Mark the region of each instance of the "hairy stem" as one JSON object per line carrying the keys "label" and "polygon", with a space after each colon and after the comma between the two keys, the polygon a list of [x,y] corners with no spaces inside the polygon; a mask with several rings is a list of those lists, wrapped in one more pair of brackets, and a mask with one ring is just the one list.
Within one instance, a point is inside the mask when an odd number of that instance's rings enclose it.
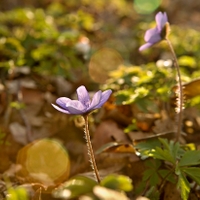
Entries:
{"label": "hairy stem", "polygon": [[178,141],[180,137],[181,133],[182,122],[183,106],[183,94],[182,83],[181,78],[180,69],[176,55],[172,45],[169,39],[166,38],[166,40],[167,42],[173,57],[175,64],[175,65],[177,72],[178,83],[177,96],[178,94],[177,101],[177,106],[178,120],[178,124],[176,137],[176,141]]}
{"label": "hairy stem", "polygon": [[91,164],[92,169],[94,172],[95,177],[98,183],[100,183],[100,179],[99,172],[97,167],[95,158],[92,145],[90,138],[89,130],[88,125],[88,115],[84,115],[83,117],[85,121],[85,137],[87,145],[88,153]]}

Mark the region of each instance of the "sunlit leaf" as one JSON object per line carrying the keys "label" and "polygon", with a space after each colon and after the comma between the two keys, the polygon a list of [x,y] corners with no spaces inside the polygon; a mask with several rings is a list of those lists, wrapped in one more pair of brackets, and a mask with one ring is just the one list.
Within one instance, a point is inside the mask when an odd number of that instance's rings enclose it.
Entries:
{"label": "sunlit leaf", "polygon": [[188,181],[184,175],[184,174],[181,173],[178,177],[178,186],[180,189],[181,196],[183,200],[188,200],[188,198],[190,190],[190,186]]}
{"label": "sunlit leaf", "polygon": [[16,190],[12,188],[10,188],[8,189],[8,193],[7,197],[8,195],[7,200],[18,200],[18,196]]}
{"label": "sunlit leaf", "polygon": [[129,177],[122,175],[112,174],[107,176],[101,181],[101,185],[108,188],[121,191],[121,190],[124,191],[131,191],[133,188],[131,179]]}
{"label": "sunlit leaf", "polygon": [[188,143],[183,146],[182,147],[184,150],[189,151],[189,150],[192,151],[196,150],[196,145],[193,143]]}
{"label": "sunlit leaf", "polygon": [[7,196],[6,200],[27,200],[29,199],[28,194],[28,193],[25,188],[21,187],[16,187],[18,188],[10,188],[9,187]]}
{"label": "sunlit leaf", "polygon": [[85,194],[93,192],[92,191],[94,186],[97,185],[97,182],[92,179],[91,179],[87,177],[78,175],[66,182],[55,190],[53,191],[53,195],[57,198],[62,198],[69,199],[73,198],[78,197]]}
{"label": "sunlit leaf", "polygon": [[44,44],[41,45],[37,48],[32,51],[31,54],[35,60],[39,60],[44,59],[45,56],[48,56],[54,53],[55,53],[56,49],[56,47],[52,45]]}
{"label": "sunlit leaf", "polygon": [[179,65],[186,66],[191,68],[195,68],[196,64],[197,64],[194,58],[195,57],[187,56],[182,56],[178,59]]}
{"label": "sunlit leaf", "polygon": [[136,150],[137,148],[138,154],[139,155],[143,158],[141,159],[144,159],[148,157],[152,157],[152,153],[155,149],[155,147],[157,147],[161,145],[160,141],[159,140],[154,138],[154,139],[144,141],[136,143],[135,148]]}

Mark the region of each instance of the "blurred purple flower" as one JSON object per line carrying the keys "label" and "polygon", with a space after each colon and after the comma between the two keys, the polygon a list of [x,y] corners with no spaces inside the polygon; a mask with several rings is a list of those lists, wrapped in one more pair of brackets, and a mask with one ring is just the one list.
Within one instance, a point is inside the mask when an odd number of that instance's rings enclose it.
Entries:
{"label": "blurred purple flower", "polygon": [[100,90],[94,94],[94,95],[91,101],[90,98],[90,97],[88,92],[85,87],[86,86],[81,86],[77,88],[77,92],[78,100],[72,100],[66,97],[61,97],[56,100],[56,102],[60,107],[57,106],[53,104],[52,105],[54,108],[61,112],[68,114],[78,115],[79,114],[87,114],[92,111],[101,107],[107,101],[110,96],[112,92],[112,90],[107,90],[103,92]]}
{"label": "blurred purple flower", "polygon": [[[147,44],[142,45],[139,49],[139,51],[141,51],[145,50],[145,49],[150,47],[156,43],[157,43],[163,39],[164,39],[163,36],[163,30],[165,26],[168,21],[168,19],[166,13],[164,13],[160,12],[156,14],[155,18],[157,25],[155,28],[150,29],[146,31],[144,39],[145,39],[146,43]],[[165,35],[164,36],[165,38]]]}

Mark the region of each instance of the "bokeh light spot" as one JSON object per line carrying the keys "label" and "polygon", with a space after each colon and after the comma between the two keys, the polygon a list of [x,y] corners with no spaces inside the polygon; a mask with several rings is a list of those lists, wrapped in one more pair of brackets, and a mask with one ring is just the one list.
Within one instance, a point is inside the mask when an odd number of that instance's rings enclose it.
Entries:
{"label": "bokeh light spot", "polygon": [[163,0],[134,0],[134,8],[136,11],[137,12],[141,14],[149,14],[155,11],[160,5],[162,1]]}
{"label": "bokeh light spot", "polygon": [[117,69],[117,67],[123,64],[123,60],[121,56],[116,50],[109,48],[103,48],[99,50],[92,56],[92,57],[89,63],[89,73],[93,81],[97,82],[98,83],[105,83],[105,82],[108,78],[109,72],[115,69]]}
{"label": "bokeh light spot", "polygon": [[18,176],[20,176],[26,179],[28,180],[26,181],[41,183],[47,186],[53,185],[59,183],[68,178],[69,174],[70,166],[70,162],[69,157],[67,152],[64,148],[58,141],[51,139],[40,139],[42,140],[34,141],[34,142],[27,145],[20,150],[17,157],[17,164],[21,165],[21,169],[18,173]]}

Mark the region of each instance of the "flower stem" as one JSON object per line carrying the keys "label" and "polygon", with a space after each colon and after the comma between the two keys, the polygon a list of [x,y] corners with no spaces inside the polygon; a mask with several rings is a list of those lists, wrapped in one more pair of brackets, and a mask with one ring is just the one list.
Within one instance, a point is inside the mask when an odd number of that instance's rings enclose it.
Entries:
{"label": "flower stem", "polygon": [[91,166],[94,172],[95,177],[97,182],[100,183],[100,179],[99,172],[97,167],[95,158],[92,145],[90,138],[89,130],[88,125],[88,114],[84,115],[83,116],[83,117],[85,121],[85,137],[87,145],[88,153],[91,164]]}
{"label": "flower stem", "polygon": [[181,134],[182,121],[183,107],[183,93],[181,77],[180,69],[176,55],[172,45],[169,39],[167,37],[166,40],[172,54],[175,64],[176,70],[177,70],[178,86],[177,93],[178,97],[176,98],[178,98],[177,102],[178,118],[178,124],[176,138],[176,142],[180,140],[179,139]]}

